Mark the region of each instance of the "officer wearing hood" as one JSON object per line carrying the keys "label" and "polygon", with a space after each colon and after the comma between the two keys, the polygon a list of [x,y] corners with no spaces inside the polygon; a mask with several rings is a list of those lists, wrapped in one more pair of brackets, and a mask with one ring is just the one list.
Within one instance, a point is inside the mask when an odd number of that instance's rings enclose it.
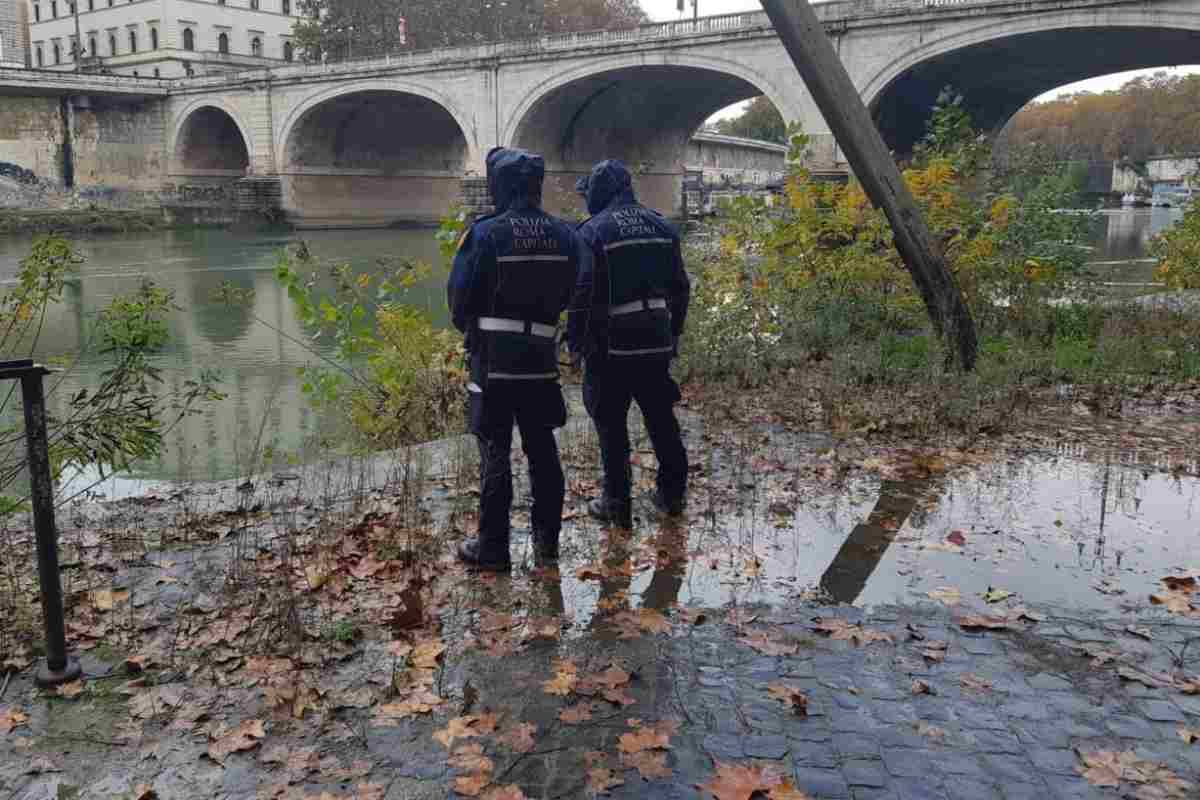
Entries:
{"label": "officer wearing hood", "polygon": [[553,430],[566,424],[566,409],[558,379],[556,324],[569,302],[577,278],[578,256],[571,227],[540,209],[545,166],[541,156],[517,149],[495,148],[487,155],[488,181],[496,212],[475,222],[461,240],[448,284],[448,301],[454,326],[465,334],[470,362],[470,428],[478,441],[481,458],[479,536],[459,547],[459,558],[476,569],[509,570],[510,510],[512,499],[511,449],[513,424],[520,428],[523,449],[528,459],[533,501],[531,513],[534,553],[539,562],[557,558],[565,483]]}
{"label": "officer wearing hood", "polygon": [[632,525],[630,451],[627,417],[632,401],[639,405],[658,460],[657,488],[651,499],[657,510],[672,517],[682,513],[686,493],[687,457],[673,405],[680,399],[679,388],[668,372],[684,327],[690,294],[678,232],[660,214],[637,203],[628,169],[618,160],[607,160],[596,165],[585,182],[587,207],[593,216],[576,230],[580,240],[579,279],[572,299],[568,336],[573,361],[585,360],[583,399],[599,435],[604,478],[603,495],[588,506],[593,517],[626,527]]}

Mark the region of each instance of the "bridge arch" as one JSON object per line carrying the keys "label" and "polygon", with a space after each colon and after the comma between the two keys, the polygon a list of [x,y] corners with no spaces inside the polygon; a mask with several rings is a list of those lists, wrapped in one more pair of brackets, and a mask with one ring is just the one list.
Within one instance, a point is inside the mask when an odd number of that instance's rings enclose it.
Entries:
{"label": "bridge arch", "polygon": [[1200,12],[1159,9],[1150,12],[1138,6],[1127,8],[1106,8],[1103,13],[1085,14],[1070,10],[985,22],[926,42],[892,60],[868,78],[859,88],[888,144],[899,153],[906,153],[920,139],[930,110],[942,86],[951,85],[961,93],[978,128],[997,132],[1017,111],[1038,95],[1063,85],[1093,77],[1130,70],[1200,62]]}
{"label": "bridge arch", "polygon": [[460,181],[474,151],[465,117],[448,98],[428,87],[403,80],[359,81],[315,93],[296,105],[285,118],[276,139],[284,209],[300,227],[377,227],[403,222],[437,221],[459,194]]}
{"label": "bridge arch", "polygon": [[745,64],[721,57],[698,57],[676,52],[652,52],[600,57],[548,78],[531,89],[508,117],[500,142],[541,152],[547,160],[546,206],[558,210],[580,207],[572,189],[575,179],[605,157],[621,158],[639,173],[634,181],[642,201],[669,214],[679,212],[684,159],[689,138],[711,114],[735,102],[765,94],[788,119],[798,115],[786,102],[789,95],[779,90],[767,76]]}
{"label": "bridge arch", "polygon": [[170,152],[172,161],[171,171],[173,175],[195,178],[230,179],[244,176],[247,168],[253,161],[253,140],[235,108],[219,98],[204,98],[189,104],[178,116],[172,135]]}

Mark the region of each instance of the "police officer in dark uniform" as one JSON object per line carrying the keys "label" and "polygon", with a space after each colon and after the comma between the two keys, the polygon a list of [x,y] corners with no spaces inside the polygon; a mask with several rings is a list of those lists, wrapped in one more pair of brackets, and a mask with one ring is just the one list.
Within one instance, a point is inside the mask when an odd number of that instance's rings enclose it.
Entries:
{"label": "police officer in dark uniform", "polygon": [[474,223],[461,241],[448,284],[448,300],[454,325],[465,334],[470,362],[470,429],[477,438],[481,456],[479,536],[459,547],[459,558],[476,569],[509,570],[510,510],[513,495],[510,457],[513,425],[518,425],[529,468],[533,497],[531,514],[535,555],[540,562],[557,558],[565,483],[553,430],[566,424],[566,409],[558,379],[556,324],[568,304],[577,279],[578,253],[571,227],[540,209],[545,164],[539,155],[513,149],[494,149],[488,156],[488,180],[497,212]]}
{"label": "police officer in dark uniform", "polygon": [[631,526],[631,473],[627,415],[633,400],[639,405],[659,463],[656,490],[651,498],[657,510],[672,517],[683,513],[687,478],[687,456],[673,406],[680,398],[679,388],[668,372],[670,362],[677,352],[689,304],[690,284],[683,265],[679,233],[662,215],[637,203],[629,170],[619,160],[606,160],[595,166],[585,185],[588,210],[593,216],[576,230],[580,243],[579,279],[572,300],[568,334],[573,361],[585,360],[583,399],[599,436],[604,475],[603,495],[588,506],[593,517],[623,526]]}

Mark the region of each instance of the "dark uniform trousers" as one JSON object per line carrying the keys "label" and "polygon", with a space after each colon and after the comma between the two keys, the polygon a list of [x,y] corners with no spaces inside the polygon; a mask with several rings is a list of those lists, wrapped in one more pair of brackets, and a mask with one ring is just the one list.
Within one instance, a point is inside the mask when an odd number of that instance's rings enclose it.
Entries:
{"label": "dark uniform trousers", "polygon": [[480,509],[479,530],[482,541],[507,543],[510,531],[509,513],[513,497],[511,454],[514,424],[520,432],[522,448],[528,460],[530,481],[533,498],[531,518],[533,528],[550,533],[560,531],[565,483],[553,430],[565,423],[566,412],[559,384],[554,381],[492,381],[484,392],[471,392],[470,397],[471,432],[476,436],[480,454]]}
{"label": "dark uniform trousers", "polygon": [[642,413],[647,431],[658,459],[657,487],[664,500],[673,501],[683,498],[687,482],[687,455],[674,409],[681,396],[679,387],[669,374],[669,357],[665,356],[593,356],[586,359],[583,392],[585,406],[597,429],[605,478],[604,494],[612,500],[621,503],[629,503],[631,495],[630,443],[627,420],[631,404],[636,401]]}

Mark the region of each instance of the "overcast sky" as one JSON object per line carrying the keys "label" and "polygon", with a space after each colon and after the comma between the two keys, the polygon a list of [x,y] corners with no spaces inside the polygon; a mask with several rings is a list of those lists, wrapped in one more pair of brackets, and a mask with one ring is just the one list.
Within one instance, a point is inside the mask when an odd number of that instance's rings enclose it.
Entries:
{"label": "overcast sky", "polygon": [[[1161,71],[1161,68],[1120,73],[1095,78],[1060,87],[1036,99],[1043,100],[1049,99],[1059,95],[1082,91],[1101,92],[1117,88],[1125,82],[1139,75],[1146,75]],[[761,9],[758,0],[696,0],[700,3],[699,14],[704,15],[711,15]],[[654,21],[662,21],[680,18],[681,14],[677,9],[677,0],[640,0],[643,7]],[[1194,72],[1200,72],[1200,65],[1195,66],[1171,68],[1166,71],[1176,74]],[[715,117],[729,116],[737,113],[739,106],[719,112]],[[685,0],[685,10],[682,15],[690,17],[692,13],[692,0]]]}

